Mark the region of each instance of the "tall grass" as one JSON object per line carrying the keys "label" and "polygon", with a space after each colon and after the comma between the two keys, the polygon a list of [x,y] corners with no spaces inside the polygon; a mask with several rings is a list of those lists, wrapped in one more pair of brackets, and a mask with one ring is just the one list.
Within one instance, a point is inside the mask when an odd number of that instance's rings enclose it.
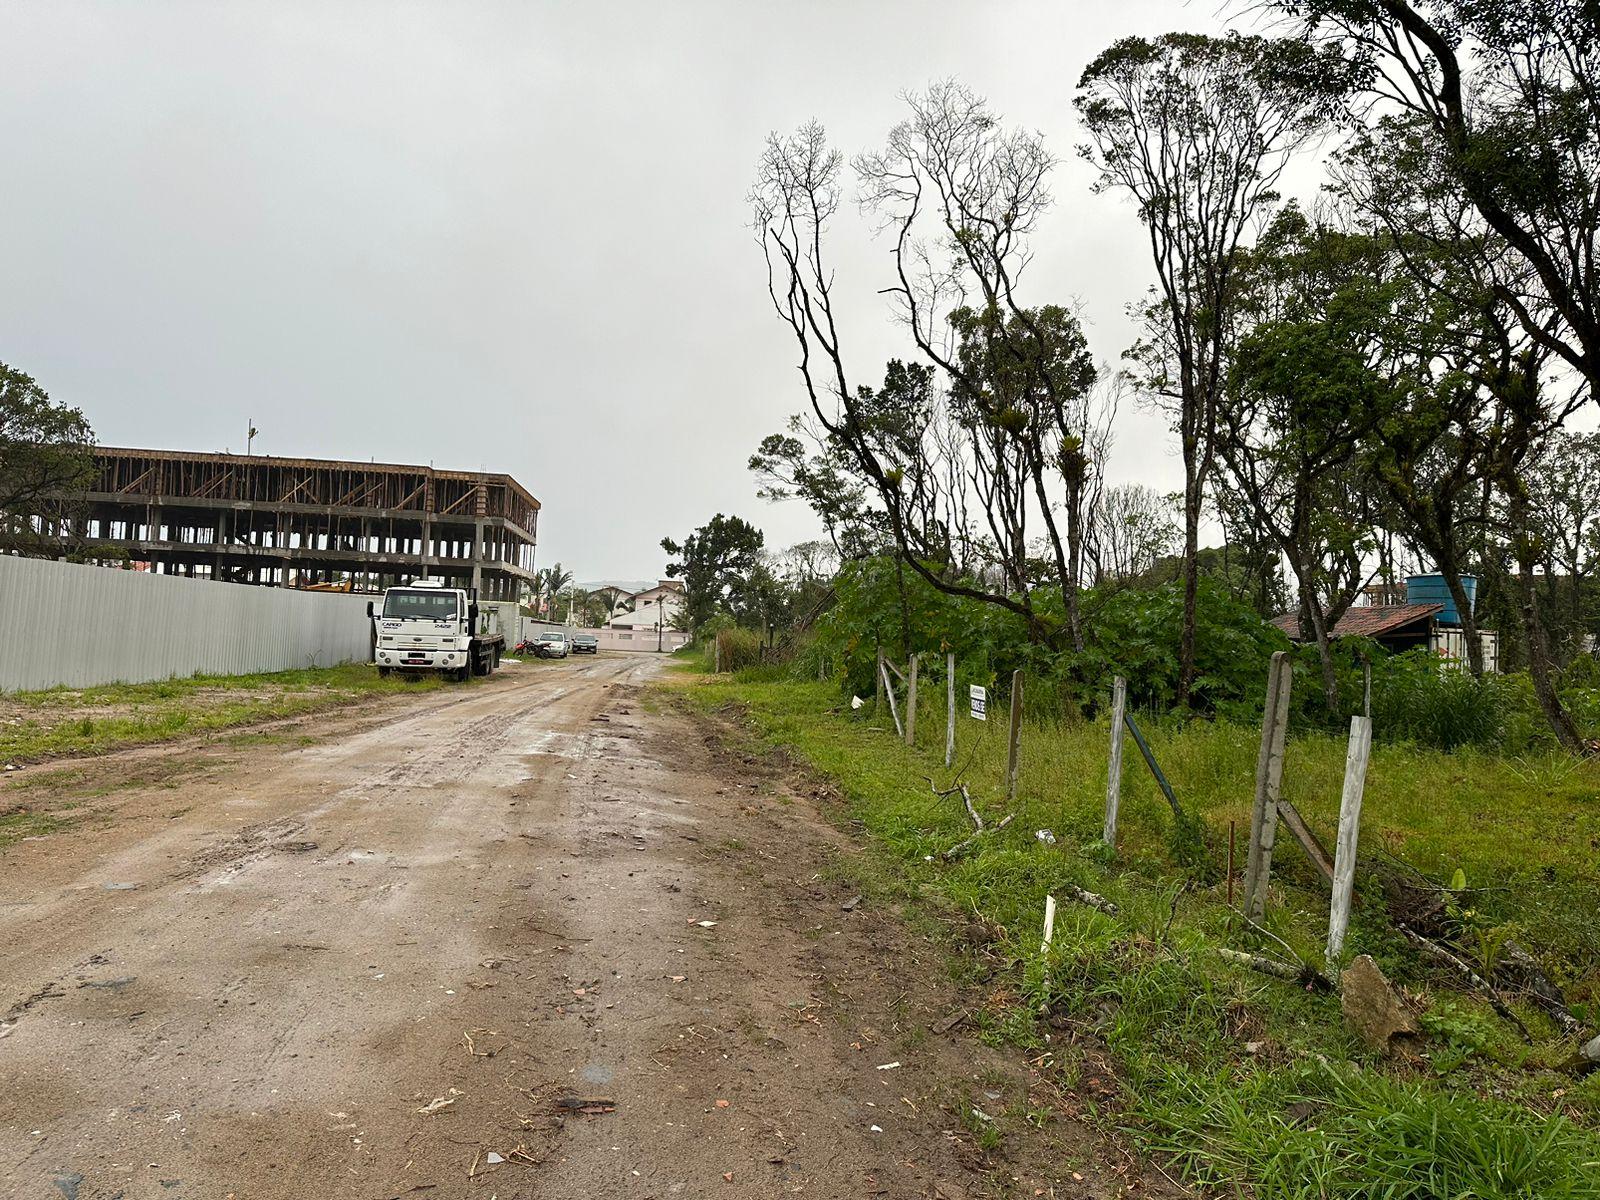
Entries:
{"label": "tall grass", "polygon": [[[930,911],[944,930],[977,920],[997,943],[981,954],[953,942],[956,972],[988,997],[976,1019],[985,1038],[1029,1044],[1043,1069],[1068,1086],[1082,1069],[1083,1039],[1099,1039],[1119,1057],[1125,1088],[1119,1121],[1150,1149],[1166,1152],[1189,1180],[1227,1195],[1282,1199],[1600,1197],[1600,1143],[1589,1128],[1535,1108],[1600,1118],[1600,1079],[1580,1085],[1536,1066],[1566,1053],[1556,1042],[1503,1057],[1527,1067],[1512,1073],[1499,1066],[1496,1047],[1516,1040],[1475,996],[1456,996],[1435,1023],[1442,1040],[1424,1047],[1428,1070],[1413,1079],[1390,1076],[1345,1033],[1336,998],[1311,994],[1225,964],[1214,952],[1220,943],[1279,952],[1233,922],[1220,885],[1195,884],[1166,849],[1170,813],[1131,743],[1125,746],[1122,833],[1115,862],[1098,849],[1110,731],[1105,723],[1046,721],[1025,723],[1018,814],[1010,826],[951,864],[939,855],[971,832],[957,802],[934,796],[929,780],[945,785],[943,695],[928,696],[920,715],[916,750],[905,749],[884,713],[848,709],[831,685],[749,677],[692,682],[686,694],[710,709],[741,701],[757,734],[837,781],[852,817],[878,848],[884,878],[874,885],[912,912]],[[1435,875],[1459,868],[1490,887],[1479,899],[1521,922],[1524,940],[1552,954],[1567,981],[1600,983],[1600,943],[1591,914],[1600,906],[1600,870],[1590,840],[1600,836],[1600,765],[1564,758],[1561,764],[1389,745],[1374,750],[1363,813],[1363,853],[1396,855]],[[1249,726],[1147,719],[1147,737],[1185,807],[1205,818],[1212,835],[1208,850],[1221,866],[1229,820],[1247,830],[1258,734]],[[1345,738],[1319,730],[1297,730],[1290,742],[1284,789],[1313,826],[1330,835],[1336,818]],[[1320,957],[1326,896],[1291,842],[1279,852],[1269,924],[1308,961]],[[973,722],[960,695],[956,771],[992,818],[1004,811],[1005,721]],[[1350,932],[1351,952],[1371,952],[1415,989],[1440,983],[1403,959],[1373,897]],[[1115,917],[1069,902],[1061,909],[1049,959],[1038,954],[1042,897],[1069,884],[1099,892],[1121,906]],[[1046,1044],[1035,1016],[1043,1006],[1067,1017],[1076,1033]],[[1480,1031],[1464,1045],[1443,1033],[1468,1023]],[[1257,1057],[1243,1053],[1246,1040],[1268,1048]]]}
{"label": "tall grass", "polygon": [[1444,1092],[1432,1086],[1316,1063],[1278,1071],[1205,1071],[1174,1064],[1157,1103],[1140,1106],[1148,1146],[1170,1155],[1191,1181],[1232,1195],[1245,1179],[1257,1200],[1578,1200],[1600,1196],[1600,1140],[1562,1116],[1549,1117],[1495,1099]]}

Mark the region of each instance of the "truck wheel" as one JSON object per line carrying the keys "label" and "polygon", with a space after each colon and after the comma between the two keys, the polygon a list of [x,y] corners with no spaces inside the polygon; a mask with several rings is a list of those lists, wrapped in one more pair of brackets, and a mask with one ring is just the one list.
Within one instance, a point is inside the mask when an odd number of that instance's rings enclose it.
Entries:
{"label": "truck wheel", "polygon": [[393,668],[386,666],[379,666],[377,672],[380,678],[386,678],[390,676]]}
{"label": "truck wheel", "polygon": [[463,666],[452,672],[454,680],[461,683],[467,682],[471,675],[471,670],[470,666]]}

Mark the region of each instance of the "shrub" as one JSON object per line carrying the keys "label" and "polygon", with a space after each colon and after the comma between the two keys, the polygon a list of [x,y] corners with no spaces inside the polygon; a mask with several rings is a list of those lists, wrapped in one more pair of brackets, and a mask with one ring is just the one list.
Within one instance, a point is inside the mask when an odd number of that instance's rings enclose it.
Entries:
{"label": "shrub", "polygon": [[755,631],[734,627],[719,629],[715,635],[715,647],[723,671],[735,672],[761,664],[762,639]]}
{"label": "shrub", "polygon": [[[1101,588],[1085,596],[1085,649],[1072,670],[1086,706],[1098,694],[1109,690],[1112,677],[1121,674],[1127,681],[1130,704],[1167,710],[1177,699],[1183,602],[1181,586],[1175,582],[1153,589]],[[1198,584],[1195,638],[1196,676],[1192,690],[1198,706],[1228,715],[1257,716],[1262,706],[1267,665],[1273,652],[1290,646],[1282,632],[1230,595],[1218,581],[1202,577]]]}
{"label": "shrub", "polygon": [[[1096,708],[1117,674],[1127,678],[1130,702],[1139,708],[1170,708],[1177,694],[1182,592],[1175,582],[1151,588],[1110,585],[1082,594],[1083,652],[1077,653],[1066,643],[1064,606],[1058,591],[1037,589],[1033,599],[1042,619],[1057,632],[1053,647],[1034,642],[1021,618],[994,605],[944,595],[914,573],[885,558],[846,564],[836,585],[837,604],[817,625],[817,646],[846,688],[858,694],[872,690],[876,650],[881,645],[899,660],[909,636],[910,650],[935,657],[955,652],[962,680],[1002,690],[1014,669],[1027,671],[1026,710],[1033,719],[1071,717]],[[1198,593],[1195,695],[1200,708],[1259,713],[1266,666],[1272,652],[1289,645],[1285,637],[1212,579],[1201,579]]]}
{"label": "shrub", "polygon": [[1381,729],[1386,740],[1411,742],[1447,751],[1466,746],[1492,748],[1500,745],[1504,736],[1509,695],[1504,679],[1490,674],[1479,680],[1463,667],[1447,665],[1422,649],[1384,659],[1373,673],[1373,714],[1375,729]]}

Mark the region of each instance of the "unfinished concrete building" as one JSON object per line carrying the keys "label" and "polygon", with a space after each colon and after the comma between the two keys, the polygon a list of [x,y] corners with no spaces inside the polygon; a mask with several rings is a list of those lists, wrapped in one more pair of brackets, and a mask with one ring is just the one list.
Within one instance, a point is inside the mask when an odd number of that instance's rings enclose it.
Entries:
{"label": "unfinished concrete building", "polygon": [[440,470],[422,466],[113,448],[97,448],[98,480],[78,505],[72,538],[92,557],[127,558],[154,571],[246,583],[295,587],[343,585],[368,592],[426,576],[477,588],[483,600],[518,601],[533,576],[539,502],[509,475]]}

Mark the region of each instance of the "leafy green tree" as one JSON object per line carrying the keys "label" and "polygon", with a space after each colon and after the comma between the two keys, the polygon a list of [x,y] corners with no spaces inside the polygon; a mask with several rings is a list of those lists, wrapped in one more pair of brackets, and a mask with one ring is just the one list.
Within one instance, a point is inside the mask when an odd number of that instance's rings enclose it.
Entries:
{"label": "leafy green tree", "polygon": [[1590,395],[1600,401],[1600,128],[1600,7],[1591,0],[1521,0],[1513,4],[1479,0],[1275,0],[1275,7],[1299,19],[1323,49],[1352,60],[1352,114],[1366,138],[1381,141],[1403,135],[1415,139],[1415,161],[1449,184],[1476,219],[1462,224],[1487,271],[1494,295],[1545,357],[1563,364],[1586,381]]}
{"label": "leafy green tree", "polygon": [[747,464],[759,480],[758,495],[769,501],[802,500],[817,515],[833,547],[842,557],[855,558],[880,551],[888,542],[884,513],[869,502],[869,491],[853,467],[843,440],[819,429],[801,415],[792,416],[787,431],[766,436]]}
{"label": "leafy green tree", "polygon": [[[1519,644],[1540,709],[1560,745],[1578,751],[1584,740],[1555,682],[1556,662],[1537,581],[1545,557],[1528,473],[1540,447],[1594,393],[1595,375],[1583,369],[1583,333],[1572,321],[1580,298],[1546,289],[1535,263],[1540,248],[1514,236],[1517,222],[1508,208],[1492,221],[1487,209],[1501,184],[1486,185],[1459,156],[1477,146],[1485,166],[1500,160],[1510,182],[1521,168],[1502,161],[1507,148],[1470,134],[1470,123],[1444,136],[1434,116],[1402,103],[1359,131],[1340,161],[1342,192],[1394,235],[1398,251],[1424,294],[1448,315],[1420,356],[1445,364],[1449,373],[1440,392],[1446,420],[1419,424],[1399,425],[1397,443],[1412,438],[1412,449],[1455,455],[1453,487],[1481,485],[1474,516],[1485,534],[1492,522],[1504,545],[1483,540],[1478,556],[1520,625]],[[1486,51],[1485,95],[1501,95],[1521,85],[1493,78],[1495,55],[1512,53],[1505,70],[1541,70],[1504,48]],[[1592,238],[1562,202],[1538,201],[1536,188],[1521,204],[1547,203],[1551,222],[1577,221],[1566,233]],[[1530,126],[1526,159],[1565,158],[1564,149],[1542,150],[1536,140],[1550,130]],[[1432,537],[1458,514],[1435,511],[1432,521],[1411,517],[1419,537]],[[1537,38],[1550,5],[1533,3],[1522,34]],[[1453,536],[1436,538],[1447,579],[1454,577]],[[1487,9],[1461,14],[1500,29]],[[1563,377],[1575,366],[1583,383],[1575,390]],[[1380,22],[1379,28],[1405,39],[1404,27]],[[1433,84],[1416,80],[1417,95],[1429,95]],[[1429,416],[1427,409],[1413,406],[1410,416]],[[1399,502],[1407,488],[1390,487]]]}
{"label": "leafy green tree", "polygon": [[764,541],[762,532],[741,518],[718,513],[707,523],[679,542],[669,537],[662,540],[661,546],[674,560],[666,567],[670,576],[683,578],[686,590],[686,607],[691,632],[697,632],[725,603],[731,610],[740,607],[751,576],[759,564]]}
{"label": "leafy green tree", "polygon": [[89,487],[95,478],[92,430],[80,410],[51,401],[47,393],[29,375],[0,362],[0,553],[45,553],[60,549],[52,531],[62,528],[72,506],[71,492]]}
{"label": "leafy green tree", "polygon": [[1029,515],[1036,512],[1045,529],[1054,582],[1065,598],[1067,625],[1073,649],[1084,648],[1079,593],[1084,581],[1091,497],[1099,492],[1107,447],[1107,429],[1087,400],[1099,374],[1078,320],[1068,309],[1054,304],[1003,315],[996,305],[977,309],[962,306],[948,318],[956,340],[953,396],[959,423],[970,433],[985,509],[1011,590],[1023,593],[1028,589]]}
{"label": "leafy green tree", "polygon": [[1379,333],[1396,297],[1381,242],[1311,223],[1293,206],[1282,210],[1258,245],[1241,254],[1237,277],[1241,320],[1253,327],[1237,336],[1215,439],[1232,488],[1245,505],[1250,521],[1287,560],[1297,585],[1303,635],[1317,645],[1328,711],[1337,712],[1340,692],[1330,646],[1331,629],[1362,591],[1373,540],[1362,498],[1371,488],[1363,468],[1362,446],[1393,407],[1395,393],[1408,385],[1411,358],[1391,356]]}
{"label": "leafy green tree", "polygon": [[1600,601],[1593,577],[1600,571],[1600,431],[1580,434],[1560,430],[1547,440],[1529,470],[1530,492],[1546,560],[1547,615],[1559,614],[1569,657],[1582,646],[1585,636],[1600,636]]}
{"label": "leafy green tree", "polygon": [[1141,388],[1170,405],[1184,468],[1184,615],[1180,637],[1180,700],[1186,700],[1195,675],[1196,556],[1206,490],[1216,456],[1214,436],[1237,324],[1233,319],[1234,276],[1244,236],[1278,200],[1277,185],[1291,158],[1322,130],[1349,81],[1338,51],[1320,52],[1295,39],[1170,33],[1154,39],[1126,37],[1104,50],[1082,73],[1076,105],[1091,139],[1081,153],[1099,170],[1099,189],[1122,191],[1134,199],[1147,231],[1158,280],[1154,301],[1138,310],[1146,335],[1129,353]]}

